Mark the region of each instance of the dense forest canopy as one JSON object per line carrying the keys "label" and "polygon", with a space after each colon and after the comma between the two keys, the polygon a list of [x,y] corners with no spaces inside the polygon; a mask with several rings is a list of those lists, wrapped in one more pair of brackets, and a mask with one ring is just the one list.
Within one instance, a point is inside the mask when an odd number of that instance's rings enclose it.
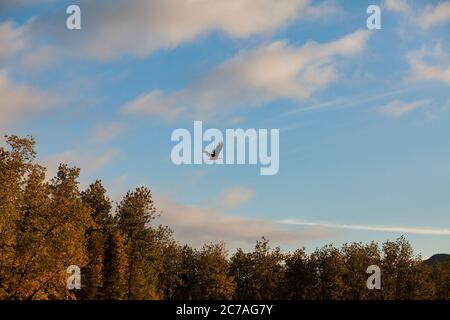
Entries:
{"label": "dense forest canopy", "polygon": [[[117,206],[113,206],[101,181],[95,181],[85,190],[80,190],[78,180],[80,169],[61,164],[55,177],[48,181],[45,176],[47,170],[35,162],[34,138],[7,136],[8,148],[0,148],[0,299],[450,299],[450,261],[426,265],[419,256],[414,255],[412,247],[404,237],[380,244],[347,243],[340,248],[328,245],[309,254],[302,249],[284,253],[280,248],[271,248],[265,237],[257,241],[253,251],[248,252],[238,249],[230,256],[224,243],[206,244],[199,250],[176,242],[169,227],[157,224],[157,207],[148,188],[140,187],[128,192]],[[366,286],[366,267],[376,264],[382,269],[381,290],[368,290]],[[67,290],[66,283],[68,275],[66,271],[71,264],[81,267],[81,290]]]}

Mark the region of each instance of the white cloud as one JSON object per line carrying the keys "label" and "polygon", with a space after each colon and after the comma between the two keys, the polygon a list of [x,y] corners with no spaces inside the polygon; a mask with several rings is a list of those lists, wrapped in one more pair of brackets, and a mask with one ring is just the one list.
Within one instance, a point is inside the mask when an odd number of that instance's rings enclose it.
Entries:
{"label": "white cloud", "polygon": [[42,162],[47,169],[47,177],[50,178],[55,177],[59,164],[63,163],[71,166],[75,166],[81,169],[81,173],[92,173],[104,167],[109,164],[120,155],[120,151],[116,149],[108,149],[104,151],[86,150],[81,150],[76,149],[72,150],[69,150],[62,153],[53,155],[43,158]]}
{"label": "white cloud", "polygon": [[24,54],[23,58],[21,62],[22,65],[25,69],[30,70],[28,69],[38,70],[46,68],[52,66],[58,62],[58,57],[61,53],[61,50],[54,46],[41,46],[43,47],[38,47],[31,51]]}
{"label": "white cloud", "polygon": [[406,0],[385,0],[384,5],[388,11],[396,12],[401,13],[406,15],[410,15],[412,10]]}
{"label": "white cloud", "polygon": [[105,143],[111,140],[124,133],[125,132],[127,128],[124,124],[116,122],[111,122],[111,123],[100,125],[93,129],[93,137],[95,142],[100,143]]}
{"label": "white cloud", "polygon": [[422,29],[427,29],[433,26],[446,23],[450,21],[450,1],[446,1],[439,3],[435,6],[428,5],[425,9],[420,15],[418,19],[420,25]]}
{"label": "white cloud", "polygon": [[312,226],[330,228],[341,229],[356,230],[367,231],[384,232],[401,233],[410,234],[433,235],[442,235],[446,236],[450,235],[450,229],[446,228],[437,228],[415,227],[384,226],[362,225],[338,224],[333,223],[317,222],[310,222],[298,220],[288,219],[278,221],[278,223],[283,224],[291,225]]}
{"label": "white cloud", "polygon": [[2,0],[2,2],[0,5],[0,10],[2,9],[16,7],[23,7],[32,6],[36,5],[51,2],[56,0]]}
{"label": "white cloud", "polygon": [[123,113],[131,114],[135,114],[137,113],[149,116],[157,116],[165,118],[167,120],[174,120],[180,117],[186,111],[184,106],[177,104],[184,99],[183,98],[184,93],[181,92],[172,96],[167,95],[158,89],[142,95],[122,107]]}
{"label": "white cloud", "polygon": [[387,116],[397,118],[403,116],[403,115],[408,113],[419,108],[423,108],[429,106],[430,104],[429,100],[424,100],[412,102],[407,102],[396,100],[394,100],[383,106],[379,109],[380,113]]}
{"label": "white cloud", "polygon": [[224,209],[233,209],[242,205],[250,201],[254,194],[254,190],[247,187],[239,186],[235,187],[228,188],[221,194],[218,202],[220,207]]}
{"label": "white cloud", "polygon": [[212,242],[225,241],[230,248],[243,247],[249,248],[255,241],[263,236],[276,244],[293,244],[297,245],[304,241],[320,239],[328,236],[331,234],[318,227],[307,228],[303,230],[294,230],[280,226],[268,219],[243,217],[239,216],[225,215],[221,210],[213,206],[189,206],[178,203],[166,196],[155,197],[157,205],[161,212],[161,216],[157,221],[174,229],[174,237],[182,243],[186,243],[193,246],[200,247],[205,243]]}
{"label": "white cloud", "polygon": [[0,23],[0,62],[6,59],[13,57],[20,51],[26,47],[26,41],[24,40],[23,33],[24,32],[22,28],[16,26],[14,22],[8,21]]}
{"label": "white cloud", "polygon": [[37,113],[43,112],[55,107],[61,100],[58,96],[41,91],[24,84],[17,84],[12,82],[5,71],[0,70],[0,126],[7,126],[12,124],[19,120]]}
{"label": "white cloud", "polygon": [[53,65],[60,61],[59,58],[64,53],[64,48],[53,45],[46,45],[45,34],[41,35],[35,32],[38,26],[36,18],[31,18],[22,25],[18,25],[12,21],[8,21],[0,23],[0,64],[13,70],[20,68],[23,71],[43,69]]}
{"label": "white cloud", "polygon": [[336,40],[322,44],[311,42],[299,47],[292,46],[286,41],[278,41],[240,54],[215,68],[206,76],[185,89],[174,93],[166,93],[156,90],[144,94],[122,107],[124,113],[133,114],[144,114],[152,116],[160,116],[170,120],[182,117],[195,118],[199,117],[203,119],[232,113],[237,108],[256,106],[279,99],[286,99],[301,101],[310,97],[315,93],[339,78],[336,64],[339,57],[347,57],[362,52],[366,46],[370,32],[359,30]]}
{"label": "white cloud", "polygon": [[443,51],[440,42],[433,47],[425,46],[419,50],[408,53],[407,57],[410,67],[410,72],[408,79],[423,81],[426,80],[433,80],[440,81],[450,86],[450,57]]}
{"label": "white cloud", "polygon": [[77,55],[103,60],[118,57],[126,54],[143,57],[159,49],[171,49],[194,40],[208,33],[216,31],[222,32],[233,38],[246,38],[251,36],[269,34],[298,19],[314,19],[332,13],[334,6],[312,6],[309,0],[234,0],[220,1],[198,0],[137,0],[133,1],[113,0],[107,3],[90,1],[82,1],[80,5],[83,9],[83,22],[88,31],[76,34],[65,34],[61,38],[61,32],[57,31],[56,27],[48,24],[54,22],[48,22],[42,19],[37,22],[43,26],[46,33],[51,30],[71,48],[76,48]]}

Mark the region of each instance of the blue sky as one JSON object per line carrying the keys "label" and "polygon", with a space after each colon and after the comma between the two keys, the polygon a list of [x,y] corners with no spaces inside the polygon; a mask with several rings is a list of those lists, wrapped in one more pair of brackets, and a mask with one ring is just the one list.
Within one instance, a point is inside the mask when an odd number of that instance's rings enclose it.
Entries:
{"label": "blue sky", "polygon": [[[0,130],[5,133],[22,135],[31,134],[36,138],[39,158],[53,175],[59,161],[82,167],[81,185],[85,186],[98,177],[102,180],[116,201],[126,190],[142,184],[151,187],[162,215],[159,221],[173,227],[176,239],[194,245],[224,239],[231,247],[248,247],[262,235],[286,249],[304,246],[309,250],[328,243],[383,241],[405,234],[417,252],[425,256],[440,252],[450,252],[450,145],[450,1],[340,1],[272,0],[196,1],[25,1],[5,1],[0,7]],[[257,166],[175,166],[170,159],[172,131],[177,128],[192,129],[194,119],[203,120],[205,128],[280,128],[280,170],[276,176],[260,176]],[[66,6],[80,4],[83,29],[70,31],[65,28]],[[366,8],[370,3],[381,6],[381,30],[366,30]],[[297,223],[280,224],[286,218]]]}

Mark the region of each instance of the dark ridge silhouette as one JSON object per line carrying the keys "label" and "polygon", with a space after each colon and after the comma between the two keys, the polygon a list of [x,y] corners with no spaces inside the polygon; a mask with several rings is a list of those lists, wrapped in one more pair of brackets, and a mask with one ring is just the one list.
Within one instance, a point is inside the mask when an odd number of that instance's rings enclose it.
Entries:
{"label": "dark ridge silhouette", "polygon": [[437,263],[441,263],[445,262],[450,261],[450,254],[435,254],[428,259],[424,261],[425,264],[429,266],[431,266]]}

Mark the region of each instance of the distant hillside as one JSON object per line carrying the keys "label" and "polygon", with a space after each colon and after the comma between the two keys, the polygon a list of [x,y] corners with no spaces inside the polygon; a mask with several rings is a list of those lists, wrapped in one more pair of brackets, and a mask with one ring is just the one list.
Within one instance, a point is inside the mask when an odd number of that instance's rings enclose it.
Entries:
{"label": "distant hillside", "polygon": [[425,263],[426,264],[430,266],[434,264],[439,263],[445,262],[450,260],[450,254],[435,254],[428,259],[424,261]]}

